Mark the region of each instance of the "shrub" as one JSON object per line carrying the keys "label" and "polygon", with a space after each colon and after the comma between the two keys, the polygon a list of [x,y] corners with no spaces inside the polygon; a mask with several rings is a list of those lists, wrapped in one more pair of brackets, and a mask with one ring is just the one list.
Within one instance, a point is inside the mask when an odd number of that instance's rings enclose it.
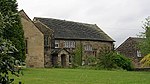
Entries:
{"label": "shrub", "polygon": [[139,62],[142,63],[142,67],[150,67],[150,54],[147,55]]}
{"label": "shrub", "polygon": [[87,61],[89,66],[95,66],[97,64],[97,60],[95,56],[88,56]]}
{"label": "shrub", "polygon": [[117,68],[117,66],[115,62],[114,63],[115,56],[113,56],[113,52],[102,52],[104,53],[100,54],[100,57],[99,55],[97,66],[101,68],[108,69]]}
{"label": "shrub", "polygon": [[122,55],[117,53],[113,51],[109,51],[106,47],[106,49],[101,50],[98,57],[97,66],[101,68],[108,69],[114,69],[121,68],[125,70],[132,70],[133,68],[131,61],[131,60]]}
{"label": "shrub", "polygon": [[115,64],[119,67],[125,70],[132,70],[133,68],[132,64],[130,59],[120,54],[117,54],[115,51],[113,55],[115,57],[114,60]]}
{"label": "shrub", "polygon": [[82,55],[81,57],[82,53],[82,49],[81,51],[82,48],[78,46],[77,47],[73,53],[72,54],[72,60],[71,58],[72,63],[72,67],[75,68],[82,65]]}

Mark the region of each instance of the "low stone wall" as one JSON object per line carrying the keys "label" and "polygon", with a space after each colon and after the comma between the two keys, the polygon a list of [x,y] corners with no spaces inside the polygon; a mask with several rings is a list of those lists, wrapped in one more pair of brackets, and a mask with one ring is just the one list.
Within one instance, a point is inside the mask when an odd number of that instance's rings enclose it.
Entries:
{"label": "low stone wall", "polygon": [[134,71],[150,71],[150,68],[135,68]]}

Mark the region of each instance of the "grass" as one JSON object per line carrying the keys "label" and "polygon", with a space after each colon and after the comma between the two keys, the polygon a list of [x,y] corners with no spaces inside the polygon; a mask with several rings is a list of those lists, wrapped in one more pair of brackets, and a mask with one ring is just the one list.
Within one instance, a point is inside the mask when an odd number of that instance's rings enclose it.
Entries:
{"label": "grass", "polygon": [[130,71],[132,72],[126,71],[112,71],[100,70],[96,70],[78,69],[27,69],[23,70],[24,75],[19,77],[15,77],[15,84],[18,84],[19,81],[22,81],[23,84],[150,84],[150,72],[136,72]]}

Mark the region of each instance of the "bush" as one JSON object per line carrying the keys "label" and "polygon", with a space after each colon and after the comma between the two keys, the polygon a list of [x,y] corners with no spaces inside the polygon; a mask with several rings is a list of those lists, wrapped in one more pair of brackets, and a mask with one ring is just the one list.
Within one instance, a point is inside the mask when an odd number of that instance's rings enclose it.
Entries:
{"label": "bush", "polygon": [[95,66],[97,64],[97,60],[95,56],[88,56],[87,61],[89,66]]}
{"label": "bush", "polygon": [[77,68],[77,67],[82,65],[82,58],[81,54],[82,56],[82,51],[81,47],[77,46],[77,47],[73,53],[71,53],[72,57],[71,62],[72,60],[72,68]]}
{"label": "bush", "polygon": [[97,68],[103,69],[101,68],[105,69],[109,69],[116,68],[117,67],[113,60],[114,58],[113,53],[110,49],[110,48],[106,46],[104,47],[99,51],[98,57],[97,60],[98,58],[97,63]]}
{"label": "bush", "polygon": [[122,55],[117,53],[113,51],[108,51],[108,49],[105,49],[101,50],[98,57],[97,66],[101,68],[107,69],[111,70],[109,69],[114,69],[121,68],[125,70],[132,70],[133,68],[131,61],[131,60]]}
{"label": "bush", "polygon": [[112,55],[115,57],[114,60],[115,64],[119,67],[125,70],[129,70],[127,71],[133,70],[133,66],[132,65],[131,60],[124,56],[120,54],[117,54],[116,52]]}
{"label": "bush", "polygon": [[114,63],[115,56],[113,56],[113,52],[102,52],[104,53],[100,54],[100,57],[99,55],[97,66],[101,68],[108,69],[118,68],[117,67],[117,66],[115,62]]}
{"label": "bush", "polygon": [[150,54],[147,55],[139,62],[142,63],[142,67],[150,67]]}

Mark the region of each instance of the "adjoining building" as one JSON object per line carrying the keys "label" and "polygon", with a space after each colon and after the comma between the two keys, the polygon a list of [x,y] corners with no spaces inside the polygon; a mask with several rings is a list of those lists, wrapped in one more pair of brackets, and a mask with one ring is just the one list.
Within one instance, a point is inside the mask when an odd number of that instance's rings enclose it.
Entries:
{"label": "adjoining building", "polygon": [[71,66],[72,60],[72,53],[78,48],[80,49],[81,53],[81,59],[82,63],[85,63],[87,57],[92,56],[96,57],[101,49],[105,47],[109,47],[109,50],[113,50],[114,48],[114,43],[113,45],[114,40],[111,38],[95,24],[91,24],[76,22],[63,20],[48,18],[43,18],[35,17],[32,21],[23,10],[19,12],[21,13],[20,14],[22,23],[24,31],[26,46],[26,63],[27,67],[50,67],[57,66],[66,67]]}
{"label": "adjoining building", "polygon": [[144,55],[141,54],[139,47],[139,43],[143,41],[143,38],[130,37],[122,43],[116,50],[117,51],[122,54],[131,59],[133,64],[135,68],[141,67],[140,60],[142,59]]}

